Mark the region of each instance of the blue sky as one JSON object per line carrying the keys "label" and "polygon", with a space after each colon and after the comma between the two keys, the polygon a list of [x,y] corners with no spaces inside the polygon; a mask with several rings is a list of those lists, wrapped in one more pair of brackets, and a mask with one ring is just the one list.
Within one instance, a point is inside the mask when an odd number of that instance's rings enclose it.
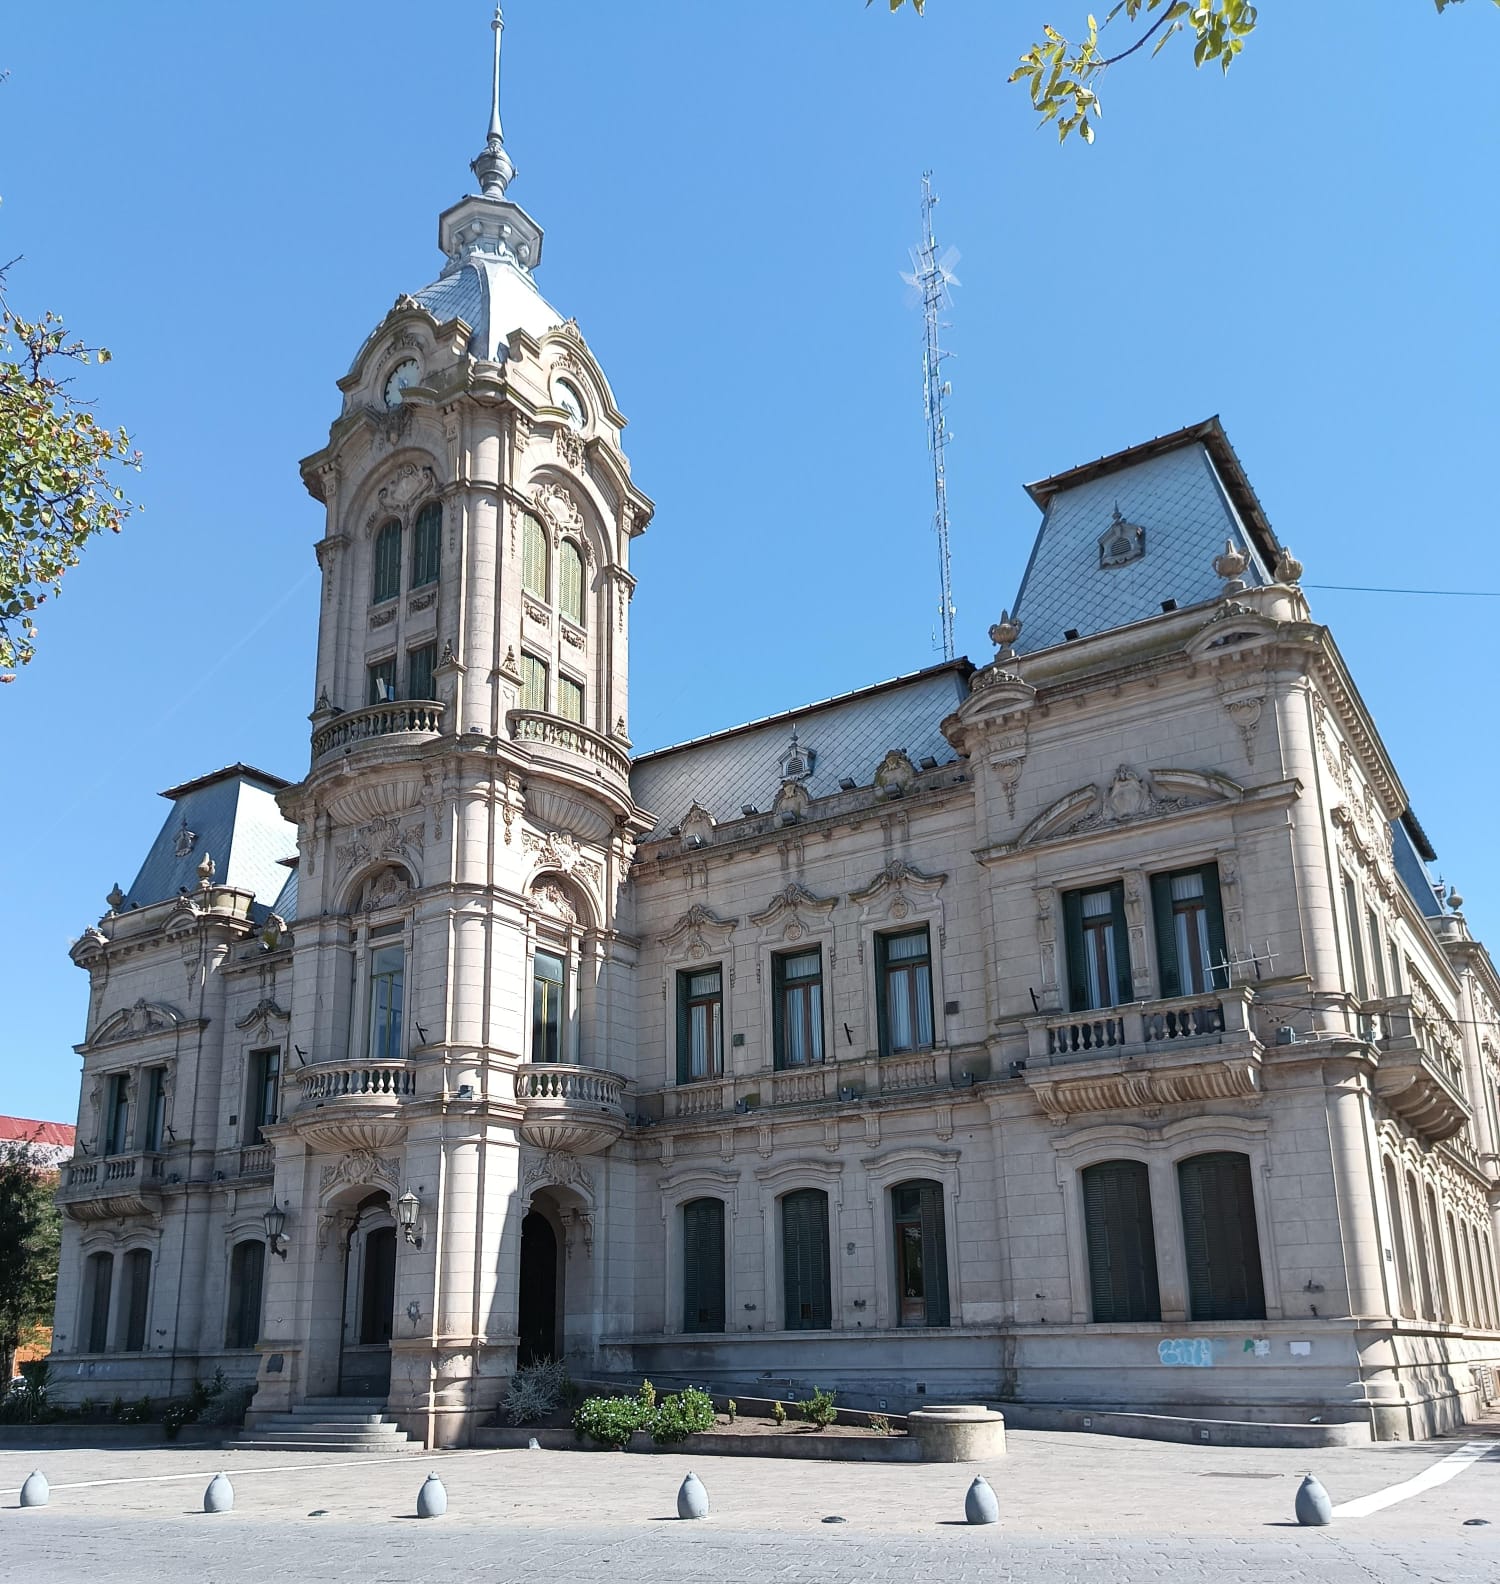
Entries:
{"label": "blue sky", "polygon": [[[776,6],[745,0],[511,0],[506,29],[505,124],[519,176],[511,192],[548,231],[542,290],[581,324],[627,412],[633,472],[659,509],[634,561],[632,733],[643,750],[932,663],[937,579],[920,390],[920,320],[897,276],[917,235],[921,170],[936,171],[940,239],[962,251],[952,325],[950,476],[959,651],[986,657],[985,629],[1013,596],[1038,521],[1021,483],[1219,412],[1275,526],[1317,583],[1500,590],[1495,521],[1496,99],[1461,84],[1494,76],[1500,15],[1476,2],[1437,17],[1427,1],[1324,0],[1267,0],[1253,45],[1228,75],[1194,71],[1178,47],[1112,74],[1098,144],[1061,147],[1003,78],[1043,21],[1081,26],[1088,0],[931,0],[925,20],[846,0]],[[0,695],[8,814],[0,886],[12,927],[1,973],[0,1112],[72,1119],[87,985],[65,954],[116,879],[127,886],[167,811],[159,790],[236,759],[296,778],[306,766],[321,515],[297,476],[337,409],[336,379],[396,296],[436,277],[436,213],[467,190],[487,115],[486,1],[130,6],[55,1],[11,7],[0,53],[0,243],[17,309],[57,308],[117,360],[89,382],[104,420],[127,423],[148,457],[127,533],[93,547],[43,621],[40,658]],[[1500,924],[1500,858],[1492,835],[1497,601],[1313,592],[1315,615],[1333,627],[1477,933]],[[1459,91],[1427,86],[1457,70]]]}

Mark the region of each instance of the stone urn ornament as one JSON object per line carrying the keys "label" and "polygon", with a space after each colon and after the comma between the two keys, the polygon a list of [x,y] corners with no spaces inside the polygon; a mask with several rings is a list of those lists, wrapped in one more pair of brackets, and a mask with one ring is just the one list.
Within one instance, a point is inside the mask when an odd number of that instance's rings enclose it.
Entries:
{"label": "stone urn ornament", "polygon": [[205,1491],[203,1502],[204,1513],[213,1514],[227,1513],[233,1510],[234,1502],[234,1491],[231,1482],[223,1472],[215,1474]]}
{"label": "stone urn ornament", "polygon": [[447,1509],[447,1497],[445,1487],[435,1472],[430,1472],[419,1491],[416,1509],[418,1518],[426,1519],[443,1516]]}
{"label": "stone urn ornament", "polygon": [[1230,539],[1226,539],[1224,551],[1216,556],[1212,564],[1215,574],[1225,580],[1222,594],[1227,596],[1243,592],[1245,587],[1242,576],[1249,566],[1249,556]]}

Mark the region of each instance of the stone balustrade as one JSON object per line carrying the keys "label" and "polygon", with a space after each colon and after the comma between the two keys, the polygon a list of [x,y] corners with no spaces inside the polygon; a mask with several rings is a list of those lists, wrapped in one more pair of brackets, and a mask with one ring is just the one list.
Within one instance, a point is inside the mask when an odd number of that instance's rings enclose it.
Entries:
{"label": "stone balustrade", "polygon": [[508,712],[507,719],[512,739],[543,750],[545,754],[572,768],[607,778],[621,788],[628,787],[631,766],[628,754],[604,736],[569,720],[543,712],[517,709]]}
{"label": "stone balustrade", "polygon": [[515,1068],[514,1083],[516,1100],[522,1109],[521,1132],[523,1139],[543,1149],[591,1155],[607,1148],[621,1136],[626,1125],[622,1097],[627,1081],[620,1075],[601,1069],[561,1063],[525,1063]]}
{"label": "stone balustrade", "polygon": [[1380,1054],[1373,1087],[1378,1098],[1395,1114],[1430,1142],[1455,1142],[1470,1121],[1458,1028],[1429,997],[1415,995],[1387,998],[1370,1006],[1370,1034]]}
{"label": "stone balustrade", "polygon": [[390,1060],[348,1064],[328,1064],[305,1069],[297,1075],[302,1091],[300,1109],[306,1109],[341,1102],[393,1105],[416,1095],[416,1073],[406,1062]]}
{"label": "stone balustrade", "polygon": [[1092,1058],[1130,1049],[1249,1036],[1251,1032],[1248,991],[1216,991],[1206,996],[1177,998],[1081,1013],[1059,1013],[1026,1019],[1030,1064]]}
{"label": "stone balustrade", "polygon": [[99,1220],[123,1218],[156,1210],[167,1179],[162,1155],[151,1151],[132,1154],[71,1160],[65,1167],[58,1200],[67,1215],[76,1220]]}
{"label": "stone balustrade", "polygon": [[319,727],[312,738],[312,759],[314,764],[325,755],[363,741],[391,735],[435,736],[440,733],[445,706],[437,701],[401,700],[387,702],[343,713]]}
{"label": "stone balustrade", "polygon": [[274,1147],[268,1143],[241,1148],[238,1155],[238,1175],[242,1177],[271,1174],[274,1169]]}

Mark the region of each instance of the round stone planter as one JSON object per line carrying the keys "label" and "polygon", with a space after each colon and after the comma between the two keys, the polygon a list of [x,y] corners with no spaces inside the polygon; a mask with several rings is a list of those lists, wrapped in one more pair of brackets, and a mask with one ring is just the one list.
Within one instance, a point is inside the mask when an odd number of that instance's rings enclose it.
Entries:
{"label": "round stone planter", "polygon": [[907,1417],[908,1431],[919,1442],[923,1462],[961,1463],[982,1461],[1006,1455],[1004,1415],[980,1405],[935,1405],[909,1413]]}

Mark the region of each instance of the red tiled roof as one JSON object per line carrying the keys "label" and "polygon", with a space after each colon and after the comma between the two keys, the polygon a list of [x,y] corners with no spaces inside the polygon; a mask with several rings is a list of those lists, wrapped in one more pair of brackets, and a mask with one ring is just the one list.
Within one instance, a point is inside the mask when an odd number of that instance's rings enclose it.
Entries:
{"label": "red tiled roof", "polygon": [[75,1126],[62,1123],[50,1122],[0,1115],[0,1141],[19,1141],[36,1142],[43,1145],[73,1149],[75,1142]]}

